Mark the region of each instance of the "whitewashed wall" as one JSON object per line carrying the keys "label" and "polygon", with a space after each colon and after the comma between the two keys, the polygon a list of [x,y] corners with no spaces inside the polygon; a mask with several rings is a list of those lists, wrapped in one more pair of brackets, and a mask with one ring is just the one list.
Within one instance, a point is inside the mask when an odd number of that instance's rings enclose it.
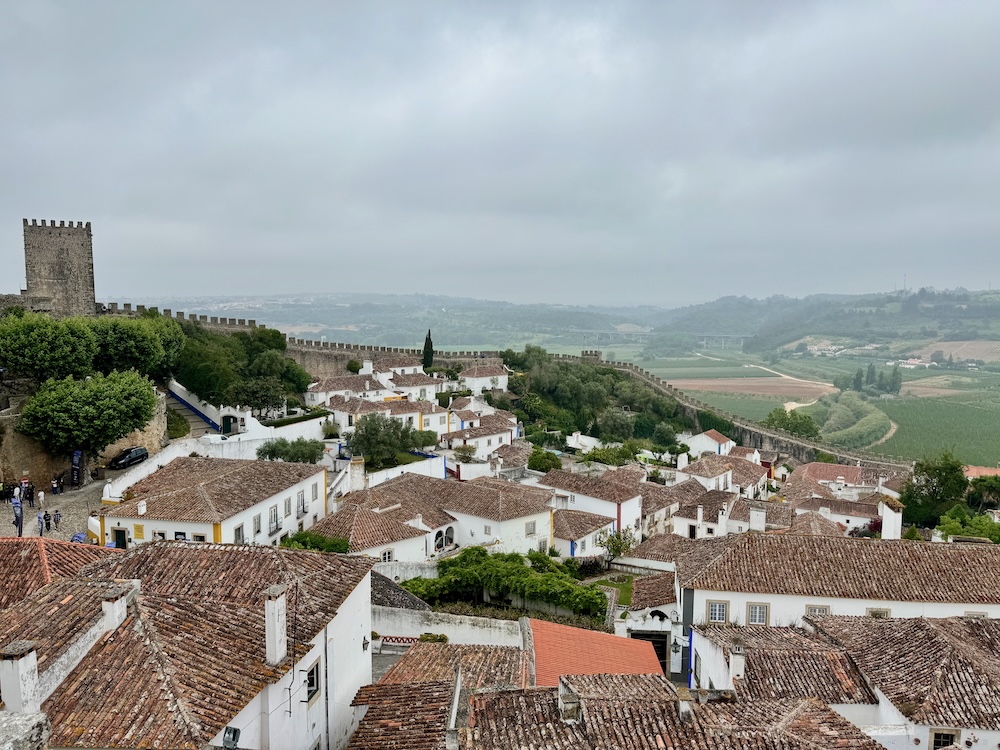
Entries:
{"label": "whitewashed wall", "polygon": [[374,605],[370,608],[372,615],[371,628],[383,636],[418,637],[424,633],[446,634],[450,643],[477,645],[522,646],[522,632],[518,622],[477,617],[454,615],[443,613],[392,608]]}

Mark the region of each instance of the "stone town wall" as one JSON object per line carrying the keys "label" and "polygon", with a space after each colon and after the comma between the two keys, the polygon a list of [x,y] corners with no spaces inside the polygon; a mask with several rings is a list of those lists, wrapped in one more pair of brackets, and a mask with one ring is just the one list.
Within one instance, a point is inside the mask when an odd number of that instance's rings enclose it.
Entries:
{"label": "stone town wall", "polygon": [[34,310],[45,311],[57,317],[82,315],[93,316],[96,311],[91,222],[52,222],[23,219],[26,284],[24,295],[26,306]]}

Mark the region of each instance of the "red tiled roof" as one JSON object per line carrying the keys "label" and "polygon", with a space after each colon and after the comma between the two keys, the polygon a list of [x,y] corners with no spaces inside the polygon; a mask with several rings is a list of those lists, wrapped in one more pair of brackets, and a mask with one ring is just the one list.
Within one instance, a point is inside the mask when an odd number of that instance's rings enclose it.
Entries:
{"label": "red tiled roof", "polygon": [[477,365],[462,370],[459,374],[459,378],[487,378],[507,376],[509,374],[506,368],[502,365]]}
{"label": "red tiled roof", "polygon": [[792,519],[791,526],[787,529],[779,529],[774,533],[782,533],[839,537],[844,536],[846,529],[839,524],[815,511],[809,511],[804,513],[795,514]]}
{"label": "red tiled roof", "polygon": [[572,541],[576,541],[615,522],[614,518],[578,510],[558,509],[553,512],[553,533],[556,538]]}
{"label": "red tiled roof", "polygon": [[723,445],[730,442],[735,442],[732,439],[713,429],[711,429],[702,433],[704,436],[708,437],[719,444]]}
{"label": "red tiled roof", "polygon": [[405,684],[429,682],[446,682],[455,678],[456,669],[461,666],[462,688],[530,687],[530,676],[527,654],[518,647],[486,645],[466,645],[417,642],[413,645],[380,680],[380,684]]}
{"label": "red tiled roof", "polygon": [[[992,476],[1000,476],[1000,468],[996,467],[964,466],[964,473],[965,477],[970,480],[974,478]],[[897,492],[903,488],[901,487],[897,490],[895,486],[890,487],[888,481],[885,486]]]}
{"label": "red tiled roof", "polygon": [[312,384],[308,388],[308,392],[325,392],[348,391],[356,393],[363,392],[388,390],[385,386],[372,375],[347,375],[327,378]]}
{"label": "red tiled roof", "polygon": [[592,477],[581,474],[576,474],[561,470],[551,470],[538,481],[539,485],[575,493],[615,503],[621,504],[641,495],[638,484],[611,480],[604,477]]}
{"label": "red tiled roof", "polygon": [[454,694],[455,682],[453,678],[447,681],[410,684],[379,684],[365,686],[360,689],[352,702],[352,706],[366,706],[367,710],[347,746],[347,750],[446,750],[445,738]]}
{"label": "red tiled roof", "polygon": [[622,638],[610,634],[576,628],[531,618],[530,623],[535,655],[535,685],[540,686],[557,686],[560,675],[575,674],[645,674],[662,675],[662,669],[650,642]]}
{"label": "red tiled roof", "polygon": [[326,517],[310,528],[310,532],[329,538],[339,538],[348,540],[348,553],[355,553],[404,540],[423,536],[426,532],[392,518],[354,504],[346,504],[339,512]]}
{"label": "red tiled roof", "polygon": [[120,518],[140,518],[138,502],[145,502],[144,518],[209,523],[219,523],[312,477],[322,484],[323,467],[298,463],[194,457],[179,457],[130,488],[131,498],[100,510],[102,515]]}
{"label": "red tiled roof", "polygon": [[676,603],[675,576],[673,572],[666,572],[661,574],[635,577],[633,581],[633,590],[630,609],[635,611],[653,608]]}
{"label": "red tiled roof", "polygon": [[12,606],[47,584],[76,575],[84,566],[112,555],[120,554],[120,550],[110,549],[87,544],[74,543],[39,537],[0,537],[0,570],[4,570],[4,585],[0,590],[0,611]]}

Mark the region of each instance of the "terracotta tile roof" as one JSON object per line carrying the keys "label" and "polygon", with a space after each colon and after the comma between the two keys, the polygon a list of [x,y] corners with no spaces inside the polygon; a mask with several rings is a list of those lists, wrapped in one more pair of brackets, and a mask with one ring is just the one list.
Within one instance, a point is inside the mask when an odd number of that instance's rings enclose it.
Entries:
{"label": "terracotta tile roof", "polygon": [[372,592],[372,605],[377,606],[424,611],[428,611],[432,608],[428,604],[385,576],[373,570],[371,574]]}
{"label": "terracotta tile roof", "polygon": [[664,486],[651,482],[642,483],[639,487],[642,497],[642,515],[647,516],[675,504],[679,506],[689,504],[705,493],[705,489],[696,479],[689,479],[674,485]]}
{"label": "terracotta tile roof", "polygon": [[288,586],[287,605],[289,628],[297,621],[297,641],[309,640],[332,620],[342,602],[368,574],[374,562],[369,558],[320,553],[261,545],[222,545],[162,541],[144,544],[86,567],[82,573],[92,578],[113,579],[140,579],[143,596],[158,596],[207,603],[224,610],[236,608],[262,609],[264,591],[269,585],[284,584]]}
{"label": "terracotta tile roof", "polygon": [[501,431],[506,430],[510,430],[516,427],[516,419],[513,421],[498,412],[498,413],[482,415],[479,420],[481,427],[490,427]]}
{"label": "terracotta tile roof", "polygon": [[689,464],[683,469],[679,469],[678,471],[687,475],[708,478],[714,478],[724,474],[732,468],[730,459],[726,456],[722,456],[714,454],[708,454]]}
{"label": "terracotta tile roof", "polygon": [[359,726],[348,743],[346,750],[446,750],[445,735],[448,725],[454,695],[455,681],[451,680],[442,682],[426,682],[415,684],[378,684],[361,687],[351,705],[368,707]]}
{"label": "terracotta tile roof", "polygon": [[335,514],[326,517],[310,528],[311,532],[329,538],[347,539],[349,544],[348,553],[358,553],[377,547],[412,538],[423,537],[426,532],[358,505],[348,504]]}
{"label": "terracotta tile roof", "polygon": [[708,437],[721,445],[734,441],[721,433],[713,429],[703,432],[702,435]]}
{"label": "terracotta tile roof", "polygon": [[384,402],[389,409],[390,413],[394,415],[401,414],[406,414],[419,413],[423,415],[432,414],[446,414],[448,411],[435,402],[425,400],[419,401],[396,400]]}
{"label": "terracotta tile roof", "polygon": [[586,724],[579,722],[566,722],[561,720],[557,690],[552,688],[511,691],[486,692],[472,695],[468,726],[459,730],[461,750],[521,750],[525,748],[544,750],[594,749],[598,747],[588,735]]}
{"label": "terracotta tile roof", "polygon": [[654,535],[634,549],[629,556],[637,558],[676,564],[676,574],[682,587],[687,587],[688,580],[697,575],[722,554],[730,546],[736,543],[741,535],[730,535],[723,537],[693,540],[671,533]]}
{"label": "terracotta tile roof", "polygon": [[413,645],[380,680],[380,684],[404,684],[454,681],[456,669],[461,666],[462,689],[507,687],[522,688],[530,686],[530,670],[527,653],[516,647],[488,645],[466,645],[417,642]]}
{"label": "terracotta tile roof", "polygon": [[742,644],[745,654],[745,678],[733,680],[739,700],[754,700],[815,698],[828,704],[874,704],[879,703],[845,649],[810,636],[800,629],[785,627],[736,627],[702,626],[698,628],[706,638],[720,646],[728,659],[734,644]]}
{"label": "terracotta tile roof", "polygon": [[419,515],[426,526],[433,529],[454,523],[456,519],[441,508],[441,500],[446,480],[411,474],[404,474],[399,477],[367,490],[352,492],[341,498],[341,503],[359,505],[373,510],[379,509],[384,516],[401,522],[412,521]]}
{"label": "terracotta tile roof", "polygon": [[422,369],[422,359],[408,356],[381,356],[375,355],[373,363],[384,371],[396,368],[403,368],[418,367]]}
{"label": "terracotta tile roof", "polygon": [[551,491],[536,487],[527,486],[490,477],[481,477],[468,482],[442,482],[441,507],[447,511],[461,513],[496,521],[504,521],[549,512],[548,502],[552,497]]}
{"label": "terracotta tile roof", "polygon": [[751,447],[735,446],[730,449],[729,456],[746,460],[753,454],[758,452],[757,449]]}
{"label": "terracotta tile roof", "polygon": [[107,598],[117,598],[132,588],[129,582],[72,578],[44,586],[0,614],[0,644],[4,645],[19,639],[34,641],[36,645],[38,671],[41,675],[74,644],[78,637],[105,618],[101,603]]}
{"label": "terracotta tile roof", "polygon": [[877,491],[861,497],[855,502],[869,504],[876,507],[881,503],[885,504],[889,508],[901,513],[905,506],[900,500]]}
{"label": "terracotta tile roof", "polygon": [[[854,539],[843,537],[757,534],[735,535],[735,541],[695,576],[684,583],[685,587],[705,590],[900,601],[1000,604],[1000,546],[976,544],[931,544],[904,540]],[[956,570],[979,570],[976,576],[954,576]]]}
{"label": "terracotta tile roof", "polygon": [[309,392],[324,392],[347,391],[357,393],[364,392],[385,391],[386,387],[372,375],[346,375],[326,378],[310,385],[308,389]]}
{"label": "terracotta tile roof", "polygon": [[606,633],[580,629],[531,618],[530,624],[534,646],[535,670],[535,683],[539,686],[557,686],[560,675],[573,674],[663,674],[651,642],[622,638]]}
{"label": "terracotta tile roof", "polygon": [[473,402],[473,397],[465,396],[452,399],[449,408],[454,411],[458,411],[468,409]]}
{"label": "terracotta tile roof", "polygon": [[838,523],[831,520],[814,511],[809,511],[804,513],[794,514],[791,525],[787,530],[779,530],[780,533],[840,537],[845,535],[846,529]]}
{"label": "terracotta tile roof", "polygon": [[863,472],[861,467],[841,464],[834,464],[819,462],[813,462],[800,465],[793,472],[793,476],[798,475],[819,482],[836,482],[840,477],[849,485],[860,485]]}
{"label": "terracotta tile roof", "polygon": [[635,611],[655,608],[676,603],[675,576],[672,571],[655,575],[637,577],[633,579],[633,590],[631,602],[629,609]]}
{"label": "terracotta tile roof", "polygon": [[533,449],[533,445],[525,441],[517,440],[509,444],[505,444],[497,448],[494,454],[497,458],[503,458],[503,468],[515,468],[526,466]]}
{"label": "terracotta tile roof", "polygon": [[697,509],[700,505],[703,510],[703,518],[705,522],[718,523],[719,511],[727,511],[738,498],[738,494],[719,490],[705,491],[695,500],[680,506],[675,512],[673,517],[693,520],[697,518]]}
{"label": "terracotta tile roof", "polygon": [[878,688],[914,723],[998,731],[1000,727],[1000,620],[968,618],[930,619],[921,618],[903,619],[849,618],[832,616],[813,620],[819,632],[845,647],[864,675]]}
{"label": "terracotta tile roof", "polygon": [[474,422],[479,420],[480,416],[474,412],[468,409],[463,409],[461,410],[453,410],[453,414],[463,422]]}
{"label": "terracotta tile roof", "polygon": [[0,570],[4,570],[4,585],[0,590],[0,611],[12,606],[47,584],[76,575],[86,565],[109,556],[118,555],[120,551],[87,544],[71,543],[43,537],[0,537]]}
{"label": "terracotta tile roof", "polygon": [[504,424],[491,423],[487,424],[483,423],[479,426],[450,432],[441,435],[440,440],[447,441],[459,439],[471,439],[494,436],[513,433],[516,428],[508,422]]}
{"label": "terracotta tile roof", "polygon": [[794,501],[789,504],[797,511],[818,511],[822,508],[827,508],[834,514],[867,518],[875,518],[879,516],[877,503],[868,503],[869,498],[863,498],[856,501],[839,499],[835,498],[808,498]]}
{"label": "terracotta tile roof", "polygon": [[759,451],[761,458],[761,463],[767,463],[773,465],[777,463],[779,458],[779,453],[776,451],[763,451]]}
{"label": "terracotta tile roof", "polygon": [[509,372],[503,365],[481,365],[477,364],[463,370],[459,374],[459,378],[487,378],[508,376]]}
{"label": "terracotta tile roof", "polygon": [[647,475],[645,468],[635,464],[628,464],[616,469],[610,469],[601,476],[608,481],[624,483],[632,487],[645,483]]}
{"label": "terracotta tile roof", "polygon": [[779,490],[778,496],[792,502],[817,498],[829,500],[835,500],[839,499],[827,487],[805,477],[792,475],[786,480]]}
{"label": "terracotta tile roof", "polygon": [[388,402],[375,402],[362,399],[355,397],[348,398],[338,395],[334,395],[328,400],[326,406],[331,410],[357,416],[373,413],[390,414]]}
{"label": "terracotta tile roof", "polygon": [[750,508],[762,508],[765,512],[765,530],[788,528],[792,523],[793,510],[790,504],[764,501],[751,501],[745,498],[738,498],[734,504],[729,518],[734,521],[750,523]]}
{"label": "terracotta tile roof", "polygon": [[615,522],[614,518],[577,510],[560,509],[553,512],[553,532],[555,537],[564,540],[576,541]]}
{"label": "terracotta tile roof", "polygon": [[218,523],[276,495],[311,477],[322,483],[323,468],[315,465],[267,461],[188,457],[179,457],[131,487],[132,499],[100,509],[102,515],[120,518],[139,518],[138,502],[146,502],[145,519]]}
{"label": "terracotta tile roof", "polygon": [[640,495],[638,487],[627,483],[611,481],[603,477],[592,477],[581,474],[575,474],[561,470],[552,470],[540,479],[538,484],[544,486],[575,493],[619,504],[626,502]]}
{"label": "terracotta tile roof", "polygon": [[423,373],[412,373],[400,374],[398,373],[393,375],[391,381],[394,387],[398,388],[405,387],[434,386],[442,385],[443,380],[429,376]]}
{"label": "terracotta tile roof", "polygon": [[898,476],[883,483],[883,487],[898,494],[902,492],[908,478],[904,476]]}

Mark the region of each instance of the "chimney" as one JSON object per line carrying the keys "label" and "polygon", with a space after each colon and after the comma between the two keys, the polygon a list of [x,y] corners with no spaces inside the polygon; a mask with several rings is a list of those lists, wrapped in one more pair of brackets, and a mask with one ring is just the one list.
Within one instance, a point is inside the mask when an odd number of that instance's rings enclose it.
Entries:
{"label": "chimney", "polygon": [[730,648],[730,656],[729,660],[730,678],[732,680],[745,678],[745,655],[744,646],[739,643],[734,643]]}
{"label": "chimney", "polygon": [[365,381],[364,391],[365,390],[366,391],[370,390],[370,382],[367,378]]}
{"label": "chimney", "polygon": [[0,653],[0,691],[7,711],[14,713],[38,713],[40,709],[36,645],[35,641],[17,640],[4,647]]}
{"label": "chimney", "polygon": [[558,707],[561,720],[565,722],[574,722],[580,720],[580,699],[565,682],[560,676],[558,688]]}
{"label": "chimney", "polygon": [[677,455],[677,465],[676,467],[678,471],[685,469],[688,465],[688,453],[681,453]]}
{"label": "chimney", "polygon": [[365,471],[365,460],[363,456],[356,456],[351,459],[349,470],[349,491],[352,492],[366,489],[367,483],[367,477]]}
{"label": "chimney", "polygon": [[703,523],[703,519],[704,515],[703,506],[699,504],[697,507],[697,514],[696,518],[699,528]]}
{"label": "chimney", "polygon": [[902,514],[901,509],[897,510],[890,506],[890,502],[896,505],[898,501],[891,501],[884,498],[879,504],[878,509],[882,520],[881,539],[900,539],[902,534]]}
{"label": "chimney", "polygon": [[287,657],[286,585],[276,584],[269,587],[265,593],[265,622],[266,660],[267,664],[273,666],[278,664]]}
{"label": "chimney", "polygon": [[765,532],[766,528],[766,508],[755,504],[751,504],[750,509],[749,531]]}
{"label": "chimney", "polygon": [[685,687],[677,688],[678,698],[677,707],[679,720],[683,723],[688,723],[693,721],[693,715],[692,704],[694,697],[691,693],[690,688]]}
{"label": "chimney", "polygon": [[140,585],[140,580],[135,579],[124,582],[121,586],[107,592],[102,602],[102,607],[104,618],[104,626],[105,632],[113,632],[126,620],[128,599],[138,593]]}

